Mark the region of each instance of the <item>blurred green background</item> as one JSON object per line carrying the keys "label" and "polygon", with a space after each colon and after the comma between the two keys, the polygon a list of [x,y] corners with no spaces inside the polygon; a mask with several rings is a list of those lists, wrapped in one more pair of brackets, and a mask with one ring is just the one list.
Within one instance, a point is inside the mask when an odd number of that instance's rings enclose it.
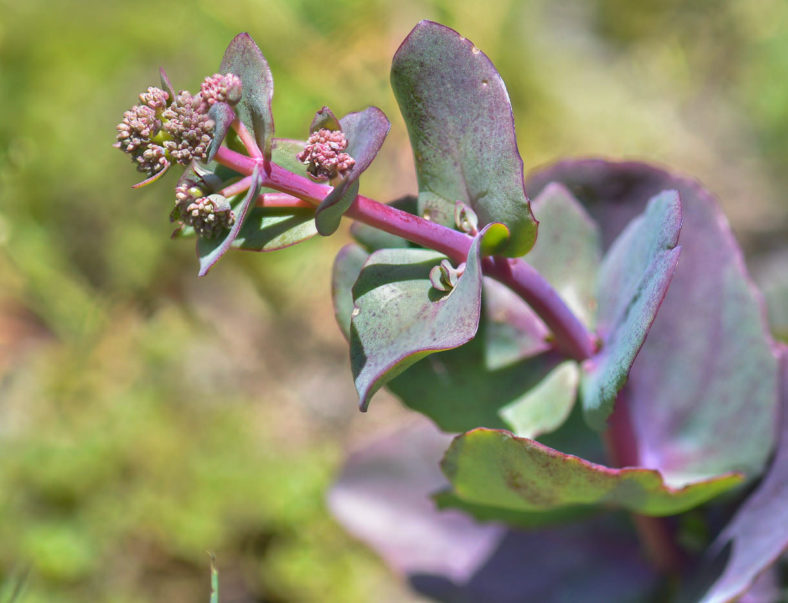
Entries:
{"label": "blurred green background", "polygon": [[381,393],[367,415],[358,415],[345,347],[330,308],[329,273],[333,254],[348,239],[345,232],[274,254],[232,253],[200,281],[191,242],[169,240],[172,174],[160,185],[132,192],[139,175],[125,156],[113,149],[116,122],[165,65],[176,87],[195,90],[203,76],[214,73],[227,43],[239,31],[250,31],[269,60],[276,82],[274,108],[278,136],[305,138],[313,112],[326,103],[339,115],[373,104],[384,109],[394,125],[383,152],[362,183],[362,192],[385,201],[416,188],[407,136],[387,81],[390,58],[411,27],[422,17],[441,21],[473,40],[498,65],[512,96],[521,150],[528,170],[563,155],[597,155],[648,159],[696,176],[719,196],[756,274],[772,298],[771,317],[785,336],[788,310],[776,300],[788,287],[788,208],[788,4],[783,0],[608,0],[479,2],[475,0],[245,0],[210,2],[0,0],[0,513],[0,601],[20,576],[27,576],[23,601],[202,601],[209,596],[208,550],[217,553],[224,601],[406,601],[411,597],[374,557],[342,532],[326,513],[323,494],[349,447],[404,419],[395,401]]}

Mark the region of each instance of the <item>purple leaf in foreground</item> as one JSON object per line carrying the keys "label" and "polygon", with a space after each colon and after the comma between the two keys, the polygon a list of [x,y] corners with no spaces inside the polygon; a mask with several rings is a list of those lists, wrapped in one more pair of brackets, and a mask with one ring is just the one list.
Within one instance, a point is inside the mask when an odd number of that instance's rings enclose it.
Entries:
{"label": "purple leaf in foreground", "polygon": [[248,33],[241,33],[236,36],[227,47],[219,69],[222,74],[232,73],[238,76],[242,83],[242,94],[236,110],[241,121],[253,134],[266,159],[270,159],[272,142],[274,133],[274,123],[271,107],[273,92],[273,78],[267,62],[260,50]]}
{"label": "purple leaf in foreground", "polygon": [[717,603],[732,600],[747,590],[761,573],[775,562],[788,547],[788,347],[783,346],[781,363],[782,373],[782,412],[780,440],[778,450],[770,468],[763,480],[742,506],[720,536],[716,545],[717,551],[728,542],[732,542],[732,551],[724,571],[705,596],[702,603]]}
{"label": "purple leaf in foreground", "polygon": [[659,313],[631,370],[627,385],[627,396],[638,446],[639,466],[658,469],[670,485],[677,486],[730,471],[741,471],[751,478],[760,473],[774,446],[777,402],[777,364],[758,295],[747,274],[741,252],[713,198],[695,182],[644,164],[607,162],[599,159],[562,162],[531,175],[525,188],[534,196],[552,181],[562,182],[586,207],[602,229],[603,243],[608,247],[630,221],[643,211],[649,199],[664,190],[677,190],[682,202],[683,222],[679,243],[682,247],[681,258]]}
{"label": "purple leaf in foreground", "polygon": [[406,575],[416,590],[438,601],[493,601],[497,603],[528,601],[636,602],[647,600],[658,580],[641,555],[634,535],[612,517],[548,530],[541,529],[525,532],[510,530],[499,524],[479,524],[463,513],[451,510],[438,511],[428,495],[447,484],[436,465],[450,439],[425,422],[413,424],[354,453],[343,468],[341,476],[329,493],[329,508],[346,529],[371,547],[395,570]]}
{"label": "purple leaf in foreground", "polygon": [[430,271],[445,258],[441,253],[422,249],[384,249],[370,255],[353,287],[354,308],[352,313],[350,341],[351,363],[362,410],[366,409],[371,397],[380,387],[420,359],[432,353],[458,347],[472,339],[478,328],[481,303],[482,274],[480,248],[486,229],[476,236],[471,246],[464,270],[455,287],[448,294],[441,294],[433,288],[429,278]]}
{"label": "purple leaf in foreground", "polygon": [[441,465],[457,496],[469,502],[528,512],[553,509],[565,506],[601,504],[655,516],[675,514],[696,506],[739,484],[742,478],[737,474],[728,474],[690,484],[678,489],[667,486],[657,471],[639,468],[613,469],[562,453],[527,438],[519,438],[506,431],[479,428],[456,437],[447,452]]}
{"label": "purple leaf in foreground", "polygon": [[495,222],[503,223],[509,228],[510,237],[498,252],[513,257],[524,255],[536,241],[537,225],[524,192],[522,160],[517,149],[511,105],[504,83],[488,57],[454,30],[430,21],[421,21],[403,42],[394,57],[391,72],[391,84],[407,126],[414,153],[419,187],[419,213],[441,224],[453,227],[455,203],[461,201],[474,209],[482,225]]}
{"label": "purple leaf in foreground", "polygon": [[623,388],[632,365],[645,339],[669,285],[678,261],[680,249],[677,245],[681,224],[681,205],[676,192],[666,192],[651,199],[644,213],[630,223],[612,245],[603,262],[598,287],[598,300],[597,331],[602,339],[601,351],[583,363],[582,399],[586,420],[593,429],[603,430],[614,406],[617,394]]}
{"label": "purple leaf in foreground", "polygon": [[209,115],[214,121],[215,125],[212,139],[208,149],[206,161],[211,161],[220,147],[230,129],[232,123],[235,118],[235,112],[229,104],[222,102],[218,102],[213,104],[209,111]]}
{"label": "purple leaf in foreground", "polygon": [[315,218],[318,231],[325,236],[332,234],[338,227],[342,216],[354,201],[357,194],[357,188],[352,188],[360,176],[371,164],[381,147],[390,129],[390,123],[384,113],[376,107],[369,107],[363,111],[349,114],[338,121],[348,141],[347,153],[355,160],[355,164],[342,180],[325,198],[317,209]]}

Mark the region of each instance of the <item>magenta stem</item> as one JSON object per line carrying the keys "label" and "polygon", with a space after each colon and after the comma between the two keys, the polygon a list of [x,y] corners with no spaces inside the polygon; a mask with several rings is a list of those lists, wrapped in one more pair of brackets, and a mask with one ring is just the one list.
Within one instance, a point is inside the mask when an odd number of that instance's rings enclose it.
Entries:
{"label": "magenta stem", "polygon": [[256,141],[242,122],[236,116],[231,125],[238,135],[241,141],[251,157],[259,159],[263,157],[262,153]]}
{"label": "magenta stem", "polygon": [[[483,266],[486,274],[508,286],[525,300],[542,319],[553,334],[558,348],[573,359],[581,361],[593,356],[596,346],[595,339],[543,277],[522,259],[485,258]],[[465,262],[473,240],[470,236],[363,196],[359,195],[346,213],[348,217],[445,254],[456,263]],[[263,164],[264,179],[262,185],[296,197],[316,206],[333,190],[331,186],[320,184],[288,171],[273,163],[243,155],[222,146],[214,157],[216,161],[242,174],[250,175],[256,164]]]}

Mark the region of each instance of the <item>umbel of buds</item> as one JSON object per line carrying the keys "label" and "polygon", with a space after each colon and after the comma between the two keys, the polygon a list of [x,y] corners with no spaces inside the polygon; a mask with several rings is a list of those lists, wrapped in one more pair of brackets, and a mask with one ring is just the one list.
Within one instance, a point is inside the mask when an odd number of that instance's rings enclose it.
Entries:
{"label": "umbel of buds", "polygon": [[353,168],[355,161],[351,156],[343,151],[347,148],[348,142],[345,135],[342,131],[323,128],[311,134],[303,151],[297,155],[298,160],[305,164],[308,172],[316,181],[329,181],[343,176]]}
{"label": "umbel of buds", "polygon": [[201,85],[200,93],[193,95],[184,90],[171,99],[171,94],[159,88],[151,87],[139,96],[141,102],[124,113],[123,121],[117,125],[117,141],[115,146],[131,156],[138,170],[150,177],[156,175],[173,163],[188,165],[194,160],[205,160],[213,135],[215,124],[208,114],[210,107],[217,102],[235,104],[241,99],[241,80],[233,74],[216,74],[205,79]]}
{"label": "umbel of buds", "polygon": [[176,187],[175,191],[176,201],[175,208],[171,215],[171,221],[179,220],[182,224],[193,227],[198,235],[207,238],[212,238],[217,234],[231,227],[235,221],[235,216],[228,201],[222,194],[209,194],[201,184],[191,178],[184,178]]}

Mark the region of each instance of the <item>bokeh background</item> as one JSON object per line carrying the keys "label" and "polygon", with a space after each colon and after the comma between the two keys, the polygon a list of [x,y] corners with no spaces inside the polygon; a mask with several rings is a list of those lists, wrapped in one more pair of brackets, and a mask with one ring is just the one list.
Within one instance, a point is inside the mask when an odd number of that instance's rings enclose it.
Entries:
{"label": "bokeh background", "polygon": [[471,0],[236,0],[228,2],[0,0],[0,601],[25,577],[22,601],[202,601],[209,597],[208,549],[217,554],[224,602],[415,601],[371,554],[343,533],[325,511],[324,494],[348,449],[403,420],[397,401],[381,393],[365,416],[357,413],[346,349],[330,308],[329,275],[333,253],[348,239],[346,232],[273,254],[232,253],[200,281],[191,242],[169,240],[172,175],[162,184],[134,192],[129,187],[140,178],[126,157],[111,147],[119,118],[165,65],[176,87],[193,89],[217,68],[225,46],[238,31],[250,31],[269,60],[276,82],[274,109],[278,136],[305,138],[313,112],[326,103],[339,115],[373,104],[383,108],[394,124],[382,154],[362,181],[362,192],[385,201],[416,190],[407,136],[388,83],[389,59],[414,23],[426,17],[456,28],[490,56],[508,84],[527,170],[562,156],[594,155],[647,159],[696,176],[720,197],[755,274],[769,294],[773,324],[786,335],[788,261],[788,6],[784,0],[502,0],[488,3]]}

